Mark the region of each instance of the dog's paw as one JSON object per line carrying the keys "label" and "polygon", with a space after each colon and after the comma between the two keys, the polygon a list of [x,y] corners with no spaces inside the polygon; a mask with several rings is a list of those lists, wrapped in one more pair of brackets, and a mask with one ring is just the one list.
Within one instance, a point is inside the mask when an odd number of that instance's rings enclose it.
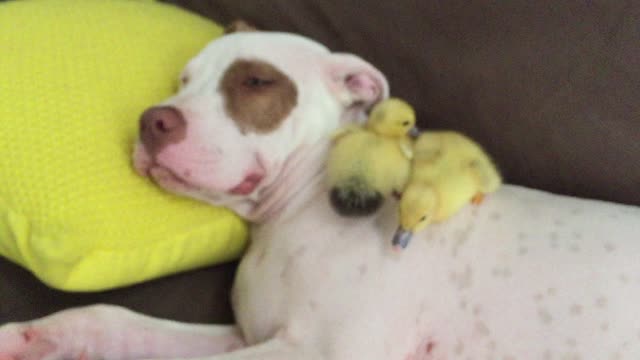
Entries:
{"label": "dog's paw", "polygon": [[62,359],[59,349],[56,345],[46,334],[35,327],[28,324],[18,324],[5,325],[0,327],[0,360],[51,360]]}

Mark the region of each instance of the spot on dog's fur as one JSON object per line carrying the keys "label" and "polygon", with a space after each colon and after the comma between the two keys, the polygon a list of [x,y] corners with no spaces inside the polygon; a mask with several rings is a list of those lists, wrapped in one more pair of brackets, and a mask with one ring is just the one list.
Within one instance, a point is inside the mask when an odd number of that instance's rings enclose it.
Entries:
{"label": "spot on dog's fur", "polygon": [[472,311],[474,316],[479,316],[482,311],[482,307],[479,305],[475,305]]}
{"label": "spot on dog's fur", "polygon": [[451,253],[453,257],[457,257],[459,250],[468,240],[471,233],[473,229],[473,225],[469,224],[463,228],[456,229],[454,235],[454,242],[452,248],[452,253]]}
{"label": "spot on dog's fur", "polygon": [[486,324],[487,323],[485,323],[481,321],[477,321],[474,326],[476,333],[480,335],[481,336],[488,336],[491,334],[490,330]]}
{"label": "spot on dog's fur", "polygon": [[458,272],[452,270],[449,277],[451,282],[456,286],[458,290],[463,290],[468,288],[472,286],[473,282],[473,272],[470,265],[466,265],[464,271]]}
{"label": "spot on dog's fur", "polygon": [[556,249],[558,246],[558,242],[559,242],[557,233],[553,232],[552,231],[549,235],[550,242],[550,246],[552,249]]}
{"label": "spot on dog's fur", "polygon": [[523,256],[527,254],[528,252],[528,248],[526,246],[522,246],[520,247],[519,247],[518,251],[518,255]]}
{"label": "spot on dog's fur", "polygon": [[629,283],[629,278],[628,276],[624,274],[620,274],[619,279],[622,284],[626,284],[625,285]]}
{"label": "spot on dog's fur", "polygon": [[461,299],[459,305],[461,310],[466,310],[466,309],[468,305],[468,303],[466,299]]}
{"label": "spot on dog's fur", "polygon": [[367,264],[364,263],[359,265],[358,270],[359,276],[362,277],[367,273],[368,269],[368,268]]}
{"label": "spot on dog's fur", "polygon": [[583,309],[582,305],[576,304],[572,304],[569,310],[569,311],[571,315],[577,316],[582,314],[583,310]]}
{"label": "spot on dog's fur", "polygon": [[494,268],[492,271],[492,275],[495,277],[507,278],[513,275],[510,269],[505,267],[506,268]]}
{"label": "spot on dog's fur", "polygon": [[256,260],[256,264],[258,264],[258,265],[262,263],[266,255],[267,249],[266,247],[263,247],[260,251],[258,255]]}
{"label": "spot on dog's fur", "polygon": [[562,355],[561,359],[564,360],[582,360],[582,358],[580,354],[578,353],[566,353]]}
{"label": "spot on dog's fur", "polygon": [[543,324],[548,325],[552,323],[553,322],[553,318],[549,311],[543,308],[540,308],[538,311],[538,315],[540,320]]}
{"label": "spot on dog's fur", "polygon": [[489,352],[494,352],[496,350],[497,346],[496,341],[492,340],[490,341],[489,341],[487,345],[487,350],[488,348]]}
{"label": "spot on dog's fur", "polygon": [[243,133],[253,132],[266,133],[277,129],[296,105],[298,93],[295,85],[290,78],[270,64],[262,61],[241,59],[232,63],[226,71],[220,84],[219,90],[223,96],[225,103],[225,110]]}
{"label": "spot on dog's fur", "polygon": [[295,250],[293,255],[296,257],[302,256],[307,250],[307,247],[304,245],[299,247]]}
{"label": "spot on dog's fur", "polygon": [[459,339],[458,339],[454,348],[454,353],[457,355],[461,355],[464,351],[464,343]]}
{"label": "spot on dog's fur", "polygon": [[607,298],[603,297],[600,297],[596,299],[595,303],[598,308],[602,308],[606,307],[607,303]]}

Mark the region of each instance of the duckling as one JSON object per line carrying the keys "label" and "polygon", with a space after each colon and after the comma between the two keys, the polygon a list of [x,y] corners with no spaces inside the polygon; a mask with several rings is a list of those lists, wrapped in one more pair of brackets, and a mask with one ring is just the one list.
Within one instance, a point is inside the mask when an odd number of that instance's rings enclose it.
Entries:
{"label": "duckling", "polygon": [[460,133],[449,131],[432,131],[421,134],[414,143],[412,169],[410,179],[401,197],[399,207],[399,227],[391,243],[397,248],[406,248],[414,233],[425,228],[428,224],[442,222],[453,215],[469,202],[478,203],[484,196],[497,190],[502,182],[501,176],[488,154],[474,141]]}
{"label": "duckling", "polygon": [[410,159],[412,155],[412,140],[408,135],[415,126],[415,112],[408,103],[396,98],[390,98],[380,103],[373,108],[363,127],[348,127],[341,130],[334,136],[334,144],[329,154],[327,170],[331,204],[338,213],[344,216],[363,216],[372,214],[381,206],[385,198],[393,194],[402,192],[410,174]]}

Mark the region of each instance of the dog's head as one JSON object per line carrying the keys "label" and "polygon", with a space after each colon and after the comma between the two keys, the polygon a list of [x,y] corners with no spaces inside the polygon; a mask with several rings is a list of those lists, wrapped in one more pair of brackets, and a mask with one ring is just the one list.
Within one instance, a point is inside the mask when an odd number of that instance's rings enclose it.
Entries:
{"label": "dog's head", "polygon": [[174,96],[144,112],[140,120],[140,139],[134,153],[134,164],[139,173],[149,176],[164,189],[219,205],[226,205],[244,199],[259,200],[261,190],[272,185],[290,157],[301,146],[314,144],[327,138],[343,121],[360,120],[368,108],[388,95],[388,85],[383,75],[372,66],[354,55],[333,53],[314,41],[293,34],[264,32],[237,32],[213,41],[198,55],[187,64],[180,78],[181,87]]}

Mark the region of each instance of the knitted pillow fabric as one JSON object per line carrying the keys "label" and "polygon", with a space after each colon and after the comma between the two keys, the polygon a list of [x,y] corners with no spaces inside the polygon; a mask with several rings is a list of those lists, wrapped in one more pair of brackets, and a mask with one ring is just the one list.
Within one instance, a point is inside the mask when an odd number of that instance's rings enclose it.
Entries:
{"label": "knitted pillow fabric", "polygon": [[226,209],[216,208],[167,193],[133,171],[131,157],[140,113],[147,107],[169,96],[175,89],[178,75],[185,63],[208,42],[222,34],[222,29],[212,22],[174,7],[149,1],[83,0],[38,0],[0,2],[0,250],[0,254],[27,268],[48,285],[64,290],[90,291],[114,288],[185,270],[230,260],[238,257],[246,245],[247,229],[243,221]]}

